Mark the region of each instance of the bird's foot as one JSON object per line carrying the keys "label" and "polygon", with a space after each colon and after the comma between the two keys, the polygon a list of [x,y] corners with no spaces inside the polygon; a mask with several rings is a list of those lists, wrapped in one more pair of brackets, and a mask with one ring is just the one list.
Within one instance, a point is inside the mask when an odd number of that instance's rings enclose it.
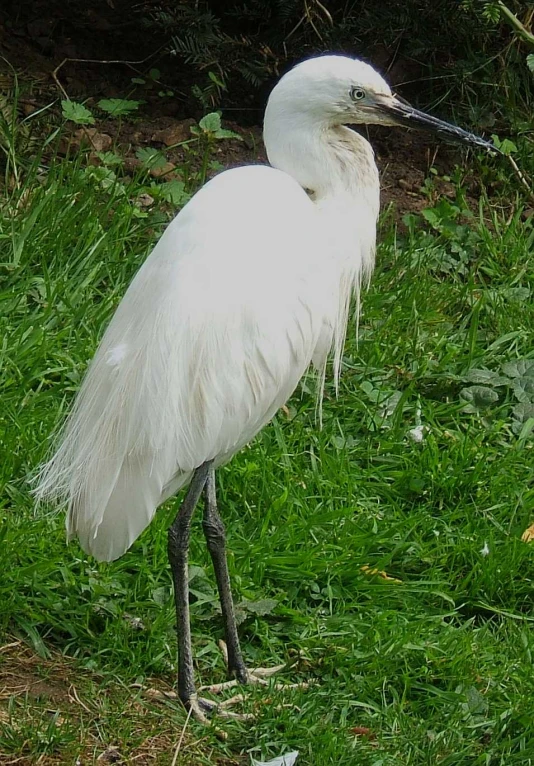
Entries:
{"label": "bird's foot", "polygon": [[[249,669],[242,667],[238,673],[239,677],[220,683],[202,686],[183,703],[190,716],[203,725],[211,726],[213,717],[242,721],[254,720],[256,716],[252,713],[239,713],[229,709],[246,701],[249,695],[245,693],[237,693],[224,700],[216,701],[200,695],[201,692],[216,695],[243,685],[260,685],[264,687],[268,687],[274,691],[299,690],[306,690],[314,681],[289,684],[283,683],[270,684],[269,679],[279,672],[293,668],[299,661],[299,656],[292,661],[267,668],[263,667]],[[177,692],[169,690],[163,691],[152,688],[143,689],[145,695],[157,700],[168,699],[178,699]],[[228,654],[225,642],[220,641],[219,645],[226,664],[228,667]],[[225,739],[225,733],[217,729],[216,734]],[[263,701],[270,702],[270,698]]]}
{"label": "bird's foot", "polygon": [[243,701],[246,696],[239,694],[226,700],[218,702],[194,694],[188,701],[185,706],[196,721],[205,725],[211,725],[211,717],[215,715],[221,718],[245,721],[254,719],[254,714],[231,712],[228,708]]}
{"label": "bird's foot", "polygon": [[[250,669],[243,667],[238,671],[234,671],[237,677],[220,683],[201,686],[198,691],[216,695],[227,690],[243,685],[255,685],[268,686],[276,691],[281,691],[298,689],[303,690],[308,688],[311,682],[303,682],[291,684],[283,683],[270,684],[269,679],[277,673],[293,668],[299,661],[299,657],[291,661],[270,667],[261,667]],[[243,701],[247,695],[238,694],[220,703],[211,703],[217,713],[220,708],[224,710],[233,705]],[[224,641],[220,641],[219,646],[227,667],[229,666],[227,648]],[[209,704],[210,700],[206,700]]]}
{"label": "bird's foot", "polygon": [[[291,666],[287,664],[282,664],[271,667],[263,667],[247,670],[244,678],[235,678],[217,684],[205,685],[199,688],[199,692],[207,692],[211,694],[218,694],[229,689],[242,685],[256,685],[269,686],[269,678],[281,671],[287,669]],[[274,690],[297,689],[306,689],[310,683],[304,682],[302,683],[290,684],[278,683],[273,686]]]}

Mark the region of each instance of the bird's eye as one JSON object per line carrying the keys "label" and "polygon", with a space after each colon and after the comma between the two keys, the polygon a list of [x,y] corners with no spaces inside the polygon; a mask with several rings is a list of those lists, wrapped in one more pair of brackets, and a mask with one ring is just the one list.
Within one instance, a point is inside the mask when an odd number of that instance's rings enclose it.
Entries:
{"label": "bird's eye", "polygon": [[353,87],[350,91],[350,96],[353,101],[358,101],[364,99],[366,95],[365,91],[360,87]]}

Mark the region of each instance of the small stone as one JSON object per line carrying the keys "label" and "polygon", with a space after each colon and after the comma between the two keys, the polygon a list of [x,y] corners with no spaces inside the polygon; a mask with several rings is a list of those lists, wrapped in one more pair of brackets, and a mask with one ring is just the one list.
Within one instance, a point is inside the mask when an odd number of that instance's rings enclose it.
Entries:
{"label": "small stone", "polygon": [[85,128],[77,130],[73,134],[73,142],[80,146],[84,144],[90,144],[93,150],[97,152],[107,151],[111,148],[113,141],[110,135],[105,133],[101,133],[95,128]]}
{"label": "small stone", "polygon": [[195,124],[195,120],[188,118],[174,123],[168,127],[155,132],[152,136],[152,140],[161,143],[165,144],[165,146],[173,146],[191,138],[190,127]]}
{"label": "small stone", "polygon": [[161,166],[157,166],[150,168],[149,172],[152,177],[157,178],[164,176],[170,177],[170,175],[176,166],[171,162],[167,162]]}
{"label": "small stone", "polygon": [[154,203],[154,198],[150,196],[150,195],[146,193],[142,193],[136,198],[136,202],[139,207],[143,209],[151,207]]}

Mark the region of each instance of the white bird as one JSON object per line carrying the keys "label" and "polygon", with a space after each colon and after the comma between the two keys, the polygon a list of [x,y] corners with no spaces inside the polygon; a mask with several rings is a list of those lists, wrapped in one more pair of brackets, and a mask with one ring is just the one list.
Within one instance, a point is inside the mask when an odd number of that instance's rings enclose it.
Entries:
{"label": "white bird", "polygon": [[226,559],[224,527],[216,508],[214,472],[255,436],[290,396],[312,362],[324,381],[327,357],[333,349],[334,375],[338,379],[351,298],[358,295],[373,271],[380,182],[371,144],[346,124],[370,123],[401,124],[433,130],[444,138],[491,150],[489,142],[411,108],[394,96],[383,78],[366,63],[341,56],[324,56],[307,60],[283,76],[270,95],[265,114],[264,139],[271,166],[248,166],[225,171],[206,184],[172,221],[129,287],[100,344],[62,432],[57,452],[39,473],[36,496],[66,503],[68,539],[77,537],[85,551],[108,562],[122,556],[151,521],[158,506],[189,482],[188,492],[169,531],[169,555],[175,589],[179,652],[178,690],[181,701],[202,721],[208,705],[196,697],[189,620],[187,569],[191,515],[201,494],[205,493],[204,529],[219,589],[228,651],[228,671],[241,682],[254,680],[243,661],[235,621]]}

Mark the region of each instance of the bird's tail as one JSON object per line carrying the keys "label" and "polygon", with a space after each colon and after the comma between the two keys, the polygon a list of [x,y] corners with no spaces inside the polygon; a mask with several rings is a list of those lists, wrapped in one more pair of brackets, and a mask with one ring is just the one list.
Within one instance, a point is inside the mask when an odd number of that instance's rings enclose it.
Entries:
{"label": "bird's tail", "polygon": [[[135,398],[126,396],[120,386],[110,384],[109,365],[102,366],[102,353],[92,364],[76,400],[73,410],[59,434],[57,450],[49,460],[41,466],[33,481],[33,493],[38,501],[51,501],[67,509],[67,528],[68,538],[78,537],[84,550],[100,560],[112,560],[121,556],[151,521],[162,498],[162,491],[173,470],[165,450],[155,451],[149,447],[137,430],[135,413],[138,403]],[[182,484],[189,478],[184,475]]]}

